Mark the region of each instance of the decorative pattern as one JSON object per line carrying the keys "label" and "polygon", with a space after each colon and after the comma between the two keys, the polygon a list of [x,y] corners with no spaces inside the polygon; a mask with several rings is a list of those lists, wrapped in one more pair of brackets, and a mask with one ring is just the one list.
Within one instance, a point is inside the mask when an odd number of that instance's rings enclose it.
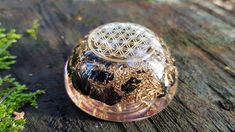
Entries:
{"label": "decorative pattern", "polygon": [[154,33],[148,29],[140,25],[131,23],[110,23],[99,27],[92,31],[88,37],[88,45],[91,50],[98,56],[104,59],[117,62],[132,62],[141,61],[147,59],[153,52],[156,47],[159,52],[162,53],[162,47],[159,42]]}

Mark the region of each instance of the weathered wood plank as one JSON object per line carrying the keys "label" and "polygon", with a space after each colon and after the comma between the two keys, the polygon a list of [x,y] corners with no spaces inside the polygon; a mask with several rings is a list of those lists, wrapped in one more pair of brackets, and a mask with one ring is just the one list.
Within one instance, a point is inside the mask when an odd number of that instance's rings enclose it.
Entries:
{"label": "weathered wood plank", "polygon": [[[18,62],[9,72],[16,76],[18,80],[27,84],[31,90],[40,89],[45,89],[47,93],[39,98],[39,109],[25,108],[28,123],[26,127],[25,131],[113,131],[217,131],[235,131],[235,77],[233,71],[235,68],[235,37],[234,14],[218,7],[207,1],[205,5],[201,0],[185,2],[175,1],[172,5],[171,1],[165,2],[149,3],[145,1],[123,1],[125,0],[104,2],[100,1],[81,1],[71,0],[65,1],[59,0],[41,1],[33,0],[16,1],[1,0],[0,9],[0,21],[2,25],[10,28],[15,27],[21,32],[28,28],[34,19],[39,18],[41,23],[39,40],[35,41],[29,38],[25,38],[17,45],[13,47],[12,52],[18,56]],[[70,53],[72,48],[81,37],[97,26],[111,21],[126,21],[138,23],[146,26],[150,28],[164,39],[170,47],[180,73],[178,91],[170,106],[154,117],[142,121],[127,123],[118,123],[103,121],[90,116],[84,113],[73,104],[68,97],[64,89],[63,78],[63,68],[67,57]],[[226,70],[226,67],[232,70]]]}

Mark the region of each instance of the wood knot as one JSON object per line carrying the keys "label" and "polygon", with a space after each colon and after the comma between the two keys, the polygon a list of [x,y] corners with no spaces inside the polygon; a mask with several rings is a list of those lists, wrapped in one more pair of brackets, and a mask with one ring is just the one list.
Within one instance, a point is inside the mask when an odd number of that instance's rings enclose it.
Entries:
{"label": "wood knot", "polygon": [[231,111],[235,109],[235,104],[231,101],[227,99],[223,101],[219,101],[220,106],[225,110]]}

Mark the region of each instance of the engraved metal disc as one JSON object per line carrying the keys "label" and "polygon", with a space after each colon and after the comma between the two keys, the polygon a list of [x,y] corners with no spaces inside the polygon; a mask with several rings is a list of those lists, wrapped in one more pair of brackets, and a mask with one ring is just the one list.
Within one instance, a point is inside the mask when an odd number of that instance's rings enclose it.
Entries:
{"label": "engraved metal disc", "polygon": [[120,23],[116,22],[114,23],[110,23],[99,27],[92,31],[88,37],[88,45],[91,50],[98,56],[107,60],[118,62],[137,61],[141,61],[151,56],[154,47],[158,47],[159,52],[163,52],[158,40],[153,32],[146,28],[140,25],[132,23]]}

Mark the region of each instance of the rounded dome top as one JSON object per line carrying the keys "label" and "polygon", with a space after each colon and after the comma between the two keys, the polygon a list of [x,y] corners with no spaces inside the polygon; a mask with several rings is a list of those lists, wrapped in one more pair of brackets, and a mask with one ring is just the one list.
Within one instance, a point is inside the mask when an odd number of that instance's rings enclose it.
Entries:
{"label": "rounded dome top", "polygon": [[151,56],[154,50],[158,50],[159,54],[163,54],[163,49],[158,39],[153,32],[148,29],[147,28],[137,24],[131,23],[124,23],[114,22],[116,23],[111,23],[104,25],[101,26],[92,31],[88,37],[88,45],[91,50],[98,56],[104,59],[116,62],[136,62],[144,60]]}

